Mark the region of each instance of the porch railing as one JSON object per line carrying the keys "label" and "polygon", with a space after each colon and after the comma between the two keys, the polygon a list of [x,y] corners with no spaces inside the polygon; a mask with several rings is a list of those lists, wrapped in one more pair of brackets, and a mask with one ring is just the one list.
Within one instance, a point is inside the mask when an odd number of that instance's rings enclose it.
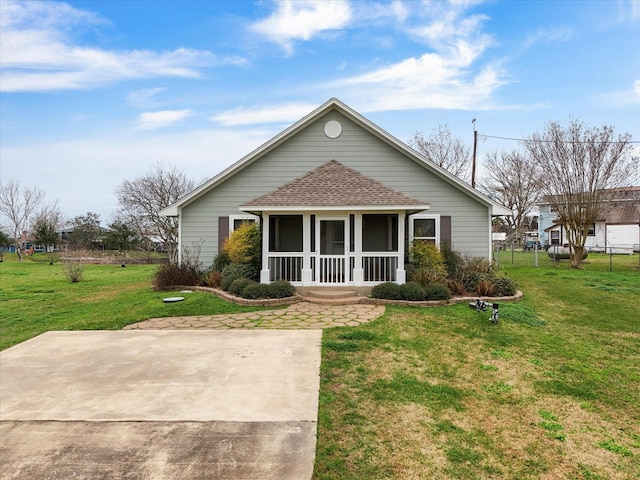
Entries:
{"label": "porch railing", "polygon": [[285,280],[293,283],[302,281],[302,276],[303,256],[292,256],[289,254],[284,254],[280,256],[276,256],[270,253],[268,258],[269,278],[270,282],[281,280]]}
{"label": "porch railing", "polygon": [[[358,262],[355,255],[351,254],[347,256],[327,256],[311,257],[310,262],[312,281],[317,284],[341,284],[354,282],[354,270]],[[363,283],[378,283],[396,281],[399,262],[398,254],[385,252],[383,253],[367,253],[360,256],[360,262],[363,273]],[[269,253],[267,261],[269,272],[269,281],[285,280],[294,283],[302,283],[303,256],[289,253]]]}
{"label": "porch railing", "polygon": [[376,283],[396,281],[397,277],[398,261],[398,255],[380,254],[367,254],[362,256],[363,278],[364,282],[369,282]]}

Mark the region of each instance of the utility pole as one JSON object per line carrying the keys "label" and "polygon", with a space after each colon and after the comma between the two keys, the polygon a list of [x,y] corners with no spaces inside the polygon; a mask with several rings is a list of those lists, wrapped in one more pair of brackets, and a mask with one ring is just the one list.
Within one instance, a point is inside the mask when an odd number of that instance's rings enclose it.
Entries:
{"label": "utility pole", "polygon": [[474,137],[473,146],[472,164],[471,183],[472,188],[475,188],[476,162],[477,140],[477,131],[475,125],[476,121],[476,117],[472,119]]}

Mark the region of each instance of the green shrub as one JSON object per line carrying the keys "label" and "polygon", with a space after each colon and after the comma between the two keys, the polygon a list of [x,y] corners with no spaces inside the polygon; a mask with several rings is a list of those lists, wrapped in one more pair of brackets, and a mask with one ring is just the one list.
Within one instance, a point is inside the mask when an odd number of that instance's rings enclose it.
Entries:
{"label": "green shrub", "polygon": [[401,289],[403,300],[414,301],[423,301],[426,297],[426,293],[424,288],[419,284],[415,282],[409,282],[401,285]]}
{"label": "green shrub", "polygon": [[228,275],[223,275],[220,284],[220,288],[225,291],[228,291],[231,284],[237,279],[242,278],[246,278],[241,275],[233,273]]}
{"label": "green shrub", "polygon": [[425,296],[426,300],[447,300],[451,298],[451,293],[447,285],[440,283],[434,283],[429,285],[425,289]]}
{"label": "green shrub", "polygon": [[242,292],[246,286],[252,283],[258,283],[253,280],[244,277],[240,277],[235,279],[228,287],[228,292],[236,296],[241,296]]}
{"label": "green shrub", "polygon": [[185,265],[180,265],[172,263],[160,265],[154,276],[153,284],[157,290],[167,290],[174,286],[191,286],[200,284],[200,276],[198,272],[195,268]]}
{"label": "green shrub", "polygon": [[240,226],[236,228],[226,240],[223,247],[223,251],[227,254],[231,262],[236,263],[250,263],[255,264],[259,263],[261,238],[260,230],[257,224],[253,222],[243,222]]}
{"label": "green shrub", "polygon": [[449,242],[443,242],[440,247],[440,249],[443,259],[443,263],[447,271],[447,275],[451,278],[456,278],[459,272],[463,269],[464,261],[463,257],[456,251],[452,250],[451,246]]}
{"label": "green shrub", "polygon": [[285,298],[293,296],[295,293],[295,288],[288,281],[280,280],[269,285],[269,298]]}
{"label": "green shrub", "polygon": [[247,299],[260,299],[271,298],[270,295],[271,290],[269,287],[272,285],[257,283],[259,282],[253,282],[246,285],[242,292],[240,296]]}
{"label": "green shrub", "polygon": [[402,300],[403,296],[401,286],[395,283],[391,282],[386,282],[377,285],[373,287],[371,294],[372,297],[375,298],[391,300]]}
{"label": "green shrub", "polygon": [[211,270],[222,273],[225,267],[231,263],[231,260],[226,252],[222,251],[215,257],[212,265]]}
{"label": "green shrub", "polygon": [[[239,295],[244,298],[251,299],[274,298],[284,298],[292,296],[295,294],[295,289],[288,281],[278,281],[271,284],[259,284],[261,283],[251,281],[249,284],[248,282]],[[233,284],[231,288],[232,290],[237,281]]]}
{"label": "green shrub", "polygon": [[222,273],[223,278],[230,275],[237,275],[254,280],[257,280],[258,272],[254,265],[247,263],[235,263],[235,262],[227,265],[223,268]]}
{"label": "green shrub", "polygon": [[495,296],[512,296],[516,294],[517,290],[517,283],[510,278],[502,276],[495,279],[494,282],[496,289]]}
{"label": "green shrub", "polygon": [[443,257],[437,246],[433,243],[421,241],[415,241],[410,247],[409,251],[412,262],[416,269],[427,269],[438,275],[442,278],[446,277],[446,269],[444,264]]}

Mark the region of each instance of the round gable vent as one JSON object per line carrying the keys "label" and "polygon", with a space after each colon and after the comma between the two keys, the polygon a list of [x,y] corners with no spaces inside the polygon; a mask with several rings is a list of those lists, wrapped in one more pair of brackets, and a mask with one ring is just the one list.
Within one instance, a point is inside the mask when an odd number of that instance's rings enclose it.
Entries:
{"label": "round gable vent", "polygon": [[332,138],[336,138],[341,135],[342,129],[342,125],[337,120],[331,120],[326,123],[324,127],[324,131],[327,137]]}

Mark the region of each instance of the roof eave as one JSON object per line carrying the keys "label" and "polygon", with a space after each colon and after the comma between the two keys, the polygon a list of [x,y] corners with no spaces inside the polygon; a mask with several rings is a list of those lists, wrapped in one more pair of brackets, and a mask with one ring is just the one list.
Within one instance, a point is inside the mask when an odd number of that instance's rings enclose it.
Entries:
{"label": "roof eave", "polygon": [[374,211],[405,211],[418,212],[431,209],[429,204],[421,205],[352,205],[330,206],[317,205],[311,206],[299,206],[295,205],[287,206],[260,205],[254,206],[241,206],[238,208],[242,211],[251,213],[260,212],[314,212],[323,211],[342,212],[365,211],[369,212]]}

